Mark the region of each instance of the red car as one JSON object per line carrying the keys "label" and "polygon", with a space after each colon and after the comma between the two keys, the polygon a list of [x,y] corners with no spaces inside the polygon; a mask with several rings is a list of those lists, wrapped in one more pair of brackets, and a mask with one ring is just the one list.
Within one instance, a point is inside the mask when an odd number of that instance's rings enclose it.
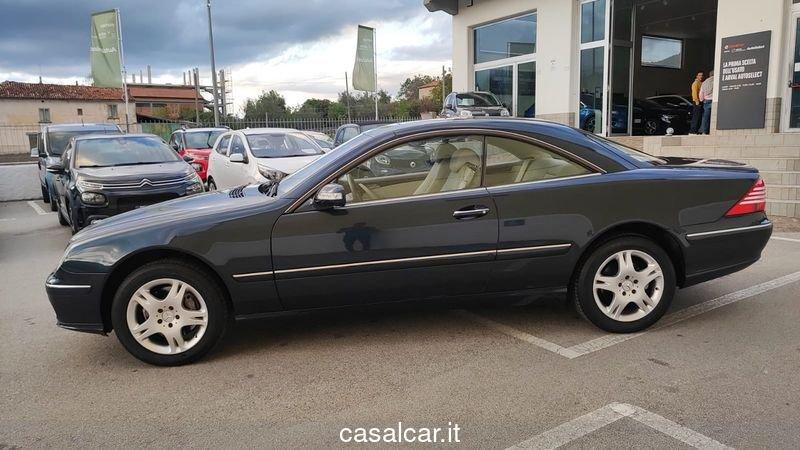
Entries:
{"label": "red car", "polygon": [[218,127],[212,127],[208,128],[197,128],[176,130],[170,137],[169,145],[182,156],[188,155],[194,159],[191,164],[202,180],[206,181],[208,166],[208,158],[216,140],[221,134],[229,130],[228,128]]}

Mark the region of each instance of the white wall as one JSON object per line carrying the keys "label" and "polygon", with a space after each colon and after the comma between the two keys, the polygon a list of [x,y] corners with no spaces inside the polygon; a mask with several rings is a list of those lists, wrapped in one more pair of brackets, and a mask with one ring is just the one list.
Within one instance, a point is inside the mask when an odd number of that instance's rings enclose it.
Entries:
{"label": "white wall", "polygon": [[576,23],[574,19],[577,15],[577,2],[573,0],[475,0],[472,7],[461,7],[459,13],[453,17],[453,89],[457,91],[470,91],[474,86],[472,28],[486,23],[532,11],[537,11],[537,62],[536,83],[537,87],[536,108],[536,115],[569,113],[577,111],[577,88],[573,89],[573,82],[576,78],[570,69],[577,66]]}
{"label": "white wall", "polygon": [[[0,99],[0,125],[31,125],[39,123],[39,108],[50,108],[51,123],[107,122],[124,123],[124,117],[125,113],[124,102],[118,101],[76,101],[54,100],[34,100]],[[107,105],[117,103],[119,119],[109,121]],[[77,112],[78,107],[83,109],[83,115],[79,116]],[[132,115],[134,109],[132,104],[130,108]]]}
{"label": "white wall", "polygon": [[0,201],[27,200],[32,199],[41,198],[41,192],[38,175],[38,168],[36,164],[10,164],[6,165],[0,165]]}

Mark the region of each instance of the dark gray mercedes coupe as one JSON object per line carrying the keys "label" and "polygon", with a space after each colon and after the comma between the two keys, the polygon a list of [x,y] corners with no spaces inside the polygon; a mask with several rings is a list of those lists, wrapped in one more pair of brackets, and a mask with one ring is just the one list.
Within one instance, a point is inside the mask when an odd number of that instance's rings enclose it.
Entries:
{"label": "dark gray mercedes coupe", "polygon": [[[60,262],[45,284],[60,327],[103,334],[113,330],[125,348],[139,359],[160,366],[192,362],[210,351],[235,319],[263,317],[286,312],[412,300],[460,299],[566,291],[568,300],[592,323],[610,332],[636,332],[653,324],[667,311],[676,289],[738,271],[757,261],[771,234],[772,226],[765,213],[766,189],[756,169],[729,161],[653,157],[564,125],[527,119],[442,119],[385,126],[366,132],[280,181],[203,194],[137,209],[91,225],[72,238]],[[362,166],[368,160],[399,166],[388,159],[404,147],[426,152],[429,160],[382,176]]]}

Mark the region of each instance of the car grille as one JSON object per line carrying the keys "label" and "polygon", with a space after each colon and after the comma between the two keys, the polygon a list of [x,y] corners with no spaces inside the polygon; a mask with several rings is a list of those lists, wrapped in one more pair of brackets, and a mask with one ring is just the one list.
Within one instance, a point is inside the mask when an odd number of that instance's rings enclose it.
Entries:
{"label": "car grille", "polygon": [[177,177],[179,178],[174,178],[159,180],[151,180],[144,178],[138,181],[114,182],[106,182],[102,184],[102,189],[114,190],[135,189],[139,189],[149,187],[166,188],[178,186],[186,182],[185,177]]}
{"label": "car grille", "polygon": [[147,206],[180,197],[176,194],[160,194],[158,195],[131,196],[117,199],[117,207],[121,213],[122,212],[133,210],[143,206]]}

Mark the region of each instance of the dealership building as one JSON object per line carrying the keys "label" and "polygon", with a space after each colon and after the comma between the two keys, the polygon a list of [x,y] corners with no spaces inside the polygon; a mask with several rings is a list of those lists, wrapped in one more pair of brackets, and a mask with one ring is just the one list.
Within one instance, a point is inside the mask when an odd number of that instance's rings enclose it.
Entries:
{"label": "dealership building", "polygon": [[[454,91],[491,91],[517,116],[539,118],[564,123],[619,140],[650,153],[739,160],[758,167],[768,185],[768,213],[800,218],[800,0],[423,0],[429,11],[444,11],[452,16],[452,70]],[[708,76],[710,69],[715,71],[709,135],[689,135],[691,85],[698,71]]]}

